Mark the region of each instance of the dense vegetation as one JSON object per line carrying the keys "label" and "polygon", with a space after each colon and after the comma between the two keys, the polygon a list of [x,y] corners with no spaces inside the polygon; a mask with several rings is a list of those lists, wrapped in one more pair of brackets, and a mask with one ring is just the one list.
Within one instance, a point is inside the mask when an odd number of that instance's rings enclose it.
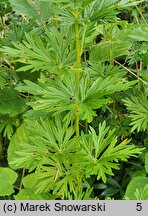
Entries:
{"label": "dense vegetation", "polygon": [[147,1],[124,0],[10,0],[0,0],[0,134],[0,199],[48,199],[148,199],[148,51],[148,31],[147,16],[148,8]]}

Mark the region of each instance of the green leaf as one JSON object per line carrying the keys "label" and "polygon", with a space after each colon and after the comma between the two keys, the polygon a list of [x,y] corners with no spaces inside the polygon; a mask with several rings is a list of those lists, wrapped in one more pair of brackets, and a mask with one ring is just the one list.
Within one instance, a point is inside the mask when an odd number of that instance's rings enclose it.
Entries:
{"label": "green leaf", "polygon": [[90,9],[90,20],[93,21],[100,20],[98,21],[104,22],[104,23],[108,21],[112,22],[116,20],[116,15],[117,13],[115,4],[117,3],[117,0],[111,0],[113,1],[107,0],[102,0],[98,1],[95,1],[91,4],[89,5]]}
{"label": "green leaf", "polygon": [[[23,179],[23,184],[26,189],[30,187],[35,189],[35,193],[39,194],[44,192],[48,192],[53,189],[53,195],[60,196],[63,192],[67,198],[69,189],[69,187],[71,192],[74,191],[75,186],[77,183],[77,178],[79,171],[77,164],[79,161],[80,156],[77,152],[79,151],[79,139],[74,136],[74,128],[69,126],[68,122],[63,123],[60,119],[60,117],[56,117],[54,122],[47,120],[31,121],[27,121],[27,135],[28,141],[24,142],[20,141],[18,142],[17,135],[20,140],[20,135],[21,130],[18,129],[15,135],[14,139],[21,148],[14,150],[15,155],[11,153],[13,145],[13,139],[11,144],[10,142],[11,150],[9,146],[9,156],[11,156],[9,163],[12,167],[18,168],[23,167],[29,169],[30,172],[35,171],[34,177],[34,181],[27,177]],[[27,183],[31,181],[33,183]]]}
{"label": "green leaf", "polygon": [[[94,62],[95,61],[107,61],[111,60],[111,61],[115,58],[123,56],[128,55],[130,49],[132,45],[128,37],[129,30],[125,30],[126,29],[118,31],[117,32],[117,33],[112,36],[107,36],[110,38],[104,39],[98,44],[92,48],[92,50],[90,54],[90,61]],[[123,42],[124,40],[124,44]]]}
{"label": "green leaf", "polygon": [[118,192],[119,194],[120,189],[118,188],[112,187],[110,187],[106,189],[101,193],[101,196],[106,197],[112,197],[116,195]]}
{"label": "green leaf", "polygon": [[140,170],[139,172],[139,170],[135,172],[132,174],[132,178],[139,177],[146,177],[147,174],[144,168],[143,170]]}
{"label": "green leaf", "polygon": [[55,122],[49,121],[50,120],[44,121],[41,119],[38,121],[27,121],[27,132],[26,129],[25,123],[20,126],[12,138],[8,150],[8,157],[9,165],[14,168],[20,168],[25,167],[31,171],[42,164],[46,160],[51,163],[55,166],[54,158],[48,158],[52,153],[61,154],[68,154],[71,152],[75,152],[77,148],[77,143],[78,139],[76,137],[72,138],[74,131],[74,127],[68,127],[68,122],[62,123],[60,118],[56,118]]}
{"label": "green leaf", "polygon": [[129,37],[137,41],[148,41],[148,36],[147,38],[148,32],[148,27],[146,26],[139,26],[141,27],[134,28],[129,35]]}
{"label": "green leaf", "polygon": [[99,129],[98,136],[96,133],[94,129],[90,127],[90,129],[89,134],[86,134],[82,133],[80,143],[82,147],[82,158],[83,158],[81,162],[85,167],[86,173],[86,175],[90,176],[91,175],[97,175],[97,179],[102,179],[105,183],[107,178],[106,175],[113,175],[112,169],[119,169],[119,161],[127,161],[128,158],[137,154],[139,154],[142,149],[136,148],[133,144],[129,144],[131,140],[124,140],[123,142],[119,143],[117,142],[117,138],[115,134],[115,130],[109,130],[109,127],[106,127],[106,125],[105,121],[101,124],[99,124]]}
{"label": "green leaf", "polygon": [[9,115],[1,115],[0,118],[0,132],[4,133],[3,134],[3,137],[7,137],[10,141],[10,139],[12,136],[14,132],[14,129],[18,127],[20,123],[19,118],[18,116],[14,117],[10,117]]}
{"label": "green leaf", "polygon": [[148,174],[148,152],[146,152],[145,155],[145,169]]}
{"label": "green leaf", "polygon": [[31,189],[33,189],[34,190],[37,184],[37,175],[34,173],[30,174],[29,174],[25,176],[22,180],[22,181],[24,188]]}
{"label": "green leaf", "polygon": [[0,167],[0,196],[12,195],[10,194],[14,193],[13,185],[15,182],[18,176],[16,172],[9,168]]}
{"label": "green leaf", "polygon": [[135,6],[143,2],[144,2],[144,0],[136,1],[131,2],[130,0],[120,0],[118,4],[117,5],[118,8],[120,9],[124,9]]}
{"label": "green leaf", "polygon": [[[69,192],[75,194],[75,185],[82,184],[83,176],[89,177],[96,174],[98,179],[102,178],[105,183],[107,176],[105,175],[113,175],[112,169],[119,169],[119,160],[125,161],[130,157],[140,153],[144,149],[135,148],[135,145],[129,144],[130,140],[125,140],[119,144],[117,144],[117,139],[113,130],[109,130],[105,122],[99,125],[99,131],[98,136],[93,128],[90,128],[89,134],[84,135],[82,132],[81,140],[74,136],[74,128],[69,126],[68,121],[63,123],[61,117],[56,116],[54,121],[50,120],[43,120],[43,119],[32,121],[27,121],[27,138],[26,142],[18,141],[19,134],[23,128],[18,129],[14,137],[15,142],[19,142],[19,149],[15,147],[12,140],[9,147],[8,156],[11,154],[11,159],[8,163],[17,168],[23,167],[29,169],[30,172],[34,170],[34,174],[23,179],[23,184],[25,188],[31,187],[35,189],[35,193],[45,193],[52,190],[54,195],[59,196],[63,195],[66,197],[70,196]],[[15,148],[13,156],[12,158],[11,150]]]}
{"label": "green leaf", "polygon": [[[46,29],[47,40],[47,44],[48,42],[50,46],[50,50],[52,57],[53,61],[57,64],[59,69],[62,68],[73,65],[76,60],[76,54],[74,49],[72,49],[74,37],[73,38],[73,33],[71,29],[72,28],[67,29],[67,26],[61,26],[60,32],[59,33],[58,29],[54,28],[49,31],[50,30]],[[71,49],[67,48],[71,45]]]}
{"label": "green leaf", "polygon": [[135,200],[148,200],[148,178],[146,177],[136,177],[132,179],[128,185],[124,196],[126,198],[124,199]]}
{"label": "green leaf", "polygon": [[24,99],[20,98],[19,94],[15,89],[11,88],[5,88],[1,90],[0,91],[0,114],[5,115],[9,115],[11,117],[15,116],[25,111],[27,107],[25,102]]}
{"label": "green leaf", "polygon": [[38,13],[37,12],[33,6],[33,5],[30,4],[28,0],[9,0],[10,3],[13,8],[19,13],[23,15],[30,15],[28,16],[36,18],[38,17]]}
{"label": "green leaf", "polygon": [[21,43],[15,42],[13,42],[14,48],[4,46],[0,50],[0,51],[4,53],[4,55],[7,55],[14,58],[18,61],[24,64],[25,65],[17,69],[18,72],[23,71],[31,70],[32,72],[39,71],[39,70],[43,71],[48,70],[46,71],[52,70],[52,73],[59,73],[59,69],[60,69],[73,65],[75,61],[76,57],[75,52],[73,49],[70,52],[69,47],[70,42],[72,46],[73,40],[73,35],[70,29],[67,32],[67,28],[63,26],[60,32],[55,28],[53,28],[49,31],[50,30],[45,29],[45,39],[46,41],[41,40],[40,37],[36,36],[32,36],[31,34],[25,33],[26,40]]}
{"label": "green leaf", "polygon": [[93,1],[92,4],[88,5],[89,11],[90,11],[89,16],[90,21],[98,21],[106,24],[108,22],[115,22],[117,19],[116,15],[120,12],[118,11],[137,5],[142,2],[143,2],[143,0],[141,1],[132,2],[129,0],[120,0],[122,1],[114,0],[101,0],[97,1]]}
{"label": "green leaf", "polygon": [[141,95],[139,96],[132,96],[123,100],[124,104],[128,107],[127,108],[130,112],[129,118],[130,117],[132,122],[129,124],[132,125],[132,131],[137,130],[138,132],[140,131],[144,131],[148,129],[148,105],[147,96]]}
{"label": "green leaf", "polygon": [[95,80],[90,79],[89,76],[83,76],[80,80],[80,84],[78,89],[77,86],[77,79],[73,73],[67,73],[63,80],[55,79],[57,80],[45,79],[45,83],[36,84],[30,81],[25,81],[26,85],[17,87],[16,89],[21,92],[23,91],[36,95],[36,100],[27,104],[32,106],[34,110],[43,110],[47,112],[53,112],[54,110],[54,115],[56,115],[66,111],[68,111],[68,116],[72,112],[73,114],[77,108],[80,112],[80,119],[89,121],[90,123],[95,115],[96,115],[93,109],[97,109],[105,105],[110,102],[110,99],[105,97],[117,92],[121,92],[119,91],[125,90],[129,88],[137,82],[133,81],[128,83],[125,79],[119,79],[118,76],[102,78],[100,77]]}
{"label": "green leaf", "polygon": [[35,193],[37,184],[40,181],[36,181],[39,179],[37,179],[37,175],[34,173],[32,174],[30,174],[24,177],[22,181],[23,183],[24,189],[21,190],[18,194],[14,196],[15,200],[49,200],[57,198],[53,196],[52,196],[48,193]]}
{"label": "green leaf", "polygon": [[15,133],[12,137],[10,141],[10,143],[8,149],[8,162],[10,167],[14,169],[22,168],[23,167],[17,164],[11,164],[11,161],[13,161],[13,159],[17,157],[16,151],[18,151],[22,149],[21,145],[20,144],[20,143],[24,143],[27,142],[28,138],[27,136],[28,136],[26,132],[26,124],[24,123],[22,124],[21,124]]}
{"label": "green leaf", "polygon": [[47,193],[36,194],[34,190],[34,189],[29,188],[29,190],[27,187],[26,189],[22,189],[18,194],[14,196],[15,200],[48,200],[55,199],[55,197],[51,198],[53,197]]}

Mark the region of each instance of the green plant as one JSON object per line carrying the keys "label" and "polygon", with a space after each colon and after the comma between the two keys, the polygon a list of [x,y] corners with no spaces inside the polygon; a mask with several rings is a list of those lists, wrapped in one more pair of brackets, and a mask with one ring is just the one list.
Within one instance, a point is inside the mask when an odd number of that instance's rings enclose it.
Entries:
{"label": "green plant", "polygon": [[132,179],[127,187],[127,189],[125,195],[125,199],[130,200],[128,199],[133,200],[147,200],[148,198],[148,178],[146,177],[136,177]]}
{"label": "green plant", "polygon": [[[145,68],[147,64],[146,58],[147,54],[147,37],[147,23],[137,6],[145,1],[91,0],[84,1],[74,0],[65,0],[55,1],[37,0],[31,1],[9,0],[10,4],[17,14],[21,14],[23,21],[17,16],[17,23],[22,22],[23,26],[16,26],[14,20],[10,26],[11,33],[5,32],[0,51],[2,55],[2,68],[9,68],[11,75],[9,83],[2,73],[1,79],[2,83],[0,93],[1,104],[0,109],[0,131],[7,139],[3,146],[8,149],[8,163],[11,169],[20,170],[17,186],[17,191],[12,198],[19,199],[88,199],[101,198],[95,195],[95,191],[100,183],[103,187],[106,183],[117,187],[117,192],[123,197],[123,189],[118,182],[109,177],[119,172],[121,163],[125,166],[132,157],[141,160],[140,155],[145,148],[137,142],[134,133],[142,132],[145,141],[147,134],[148,123],[147,90],[147,76]],[[119,20],[117,16],[124,10],[129,9],[132,13],[132,8],[136,8],[140,15],[140,20],[144,22],[139,28],[142,34],[138,36],[137,24],[129,24],[123,20]],[[113,190],[106,186],[102,196],[114,195]],[[136,197],[143,197],[142,193],[140,188],[136,193]],[[5,43],[9,38],[13,39],[9,46]],[[28,23],[34,26],[33,30],[29,28]],[[124,195],[130,199],[129,192]],[[21,28],[21,34],[17,33]]]}
{"label": "green plant", "polygon": [[0,196],[2,196],[11,195],[14,191],[13,184],[14,184],[16,180],[18,175],[17,174],[16,172],[9,168],[0,167]]}
{"label": "green plant", "polygon": [[57,116],[55,122],[42,120],[33,122],[27,122],[28,132],[23,141],[16,140],[21,136],[23,128],[17,131],[14,138],[10,143],[8,151],[9,159],[9,163],[12,168],[24,168],[29,169],[29,172],[36,170],[34,175],[37,176],[33,179],[36,183],[35,189],[36,193],[47,192],[53,189],[53,195],[65,198],[69,198],[73,194],[77,197],[83,190],[82,182],[84,182],[85,187],[90,187],[86,180],[92,175],[96,175],[98,180],[101,178],[106,183],[106,175],[113,175],[112,169],[119,169],[118,161],[121,160],[126,161],[131,156],[135,155],[136,153],[140,153],[140,149],[134,147],[134,145],[129,144],[130,140],[125,140],[116,146],[117,140],[113,130],[109,130],[105,123],[99,125],[99,134],[97,135],[93,128],[90,128],[89,134],[82,133],[80,138],[75,137],[71,138],[75,132],[74,127],[69,127],[68,122],[63,124]]}

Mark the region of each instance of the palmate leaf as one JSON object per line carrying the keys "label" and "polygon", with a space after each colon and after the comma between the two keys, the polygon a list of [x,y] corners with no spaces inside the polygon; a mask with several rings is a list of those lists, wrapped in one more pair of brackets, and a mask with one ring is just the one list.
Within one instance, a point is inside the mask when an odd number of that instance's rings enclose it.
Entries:
{"label": "palmate leaf", "polygon": [[38,14],[34,7],[32,7],[34,6],[30,4],[28,0],[9,0],[9,1],[11,5],[15,10],[21,14],[25,15],[29,15],[31,17],[38,18]]}
{"label": "palmate leaf", "polygon": [[139,26],[141,27],[134,28],[128,36],[133,39],[137,41],[147,41],[148,43],[148,36],[147,38],[148,32],[148,27],[146,26]]}
{"label": "palmate leaf", "polygon": [[89,19],[92,21],[98,21],[98,20],[102,22],[115,22],[117,18],[116,16],[119,12],[120,10],[124,9],[137,5],[142,2],[143,2],[143,0],[141,1],[132,2],[129,0],[120,0],[122,1],[116,0],[95,0],[89,5],[88,6],[87,11],[89,11]]}
{"label": "palmate leaf", "polygon": [[[74,188],[77,183],[77,178],[79,171],[76,167],[80,157],[77,153],[79,150],[78,139],[75,137],[73,137],[74,131],[74,127],[68,127],[68,125],[65,121],[64,125],[59,118],[56,118],[54,122],[48,120],[32,121],[27,121],[28,124],[24,127],[21,126],[17,131],[13,140],[11,141],[8,153],[9,163],[12,167],[17,168],[26,168],[30,171],[36,170],[33,176],[32,183],[27,184],[29,176],[23,180],[23,184],[26,188],[16,196],[15,199],[19,199],[21,197],[25,197],[27,200],[30,197],[39,199],[43,196],[44,197],[45,193],[51,191],[49,190],[54,190],[52,198],[54,194],[58,196],[63,195],[67,198],[70,187],[70,191],[74,191]],[[21,131],[25,129],[27,127],[27,141],[25,136],[20,137]],[[32,184],[34,189],[31,196],[30,184]],[[26,195],[28,190],[28,196]]]}
{"label": "palmate leaf", "polygon": [[36,21],[40,22],[47,21],[53,14],[53,7],[51,7],[51,1],[40,1],[42,0],[37,1],[21,0],[9,0],[10,3],[13,8],[18,14],[28,16],[26,17],[32,18]]}
{"label": "palmate leaf", "polygon": [[90,13],[89,18],[91,21],[95,21],[98,20],[104,22],[110,21],[111,22],[116,20],[116,17],[117,13],[116,8],[114,4],[116,3],[117,5],[117,0],[111,0],[113,1],[106,0],[102,0],[98,1],[96,0],[91,3],[93,4],[88,5]]}
{"label": "palmate leaf", "polygon": [[[35,170],[35,175],[34,189],[35,189],[34,193],[38,193],[47,192],[52,189],[54,190],[54,194],[59,194],[63,193],[62,190],[64,190],[64,194],[66,194],[70,185],[71,190],[72,190],[77,181],[75,172],[78,176],[77,165],[78,159],[81,156],[76,154],[79,149],[78,138],[73,136],[74,132],[75,131],[73,127],[69,127],[65,121],[64,125],[59,118],[56,118],[54,122],[48,120],[44,121],[42,119],[39,121],[29,121],[27,127],[27,141],[25,137],[20,138],[20,130],[18,129],[15,135],[15,139],[11,142],[8,153],[9,163],[12,167],[19,168],[27,168],[30,172]],[[26,196],[23,191],[19,196]],[[55,185],[56,180],[60,182]],[[12,151],[12,147],[15,147],[14,151]],[[63,189],[64,186],[67,189]],[[16,142],[13,144],[14,140]]]}
{"label": "palmate leaf", "polygon": [[[119,169],[119,160],[126,161],[130,156],[134,156],[142,151],[142,149],[136,148],[126,140],[117,145],[117,139],[115,135],[114,130],[110,130],[105,123],[99,125],[99,133],[97,135],[93,128],[90,128],[90,133],[85,135],[82,133],[81,139],[74,136],[74,127],[69,126],[68,122],[63,123],[61,117],[56,117],[55,120],[43,120],[43,119],[32,121],[27,121],[26,129],[27,135],[27,140],[20,137],[16,134],[21,132],[18,129],[15,135],[15,149],[8,151],[9,164],[16,168],[25,168],[34,173],[34,181],[31,182],[34,186],[34,194],[40,194],[52,191],[52,194],[57,197],[61,197],[67,198],[73,195],[77,197],[76,191],[78,187],[82,188],[82,181],[85,185],[85,179],[90,177],[91,175],[95,175],[103,179],[104,183],[106,180],[106,175],[113,175],[113,169]],[[29,187],[25,186],[26,190]],[[11,149],[13,145],[11,142]]]}
{"label": "palmate leaf", "polygon": [[14,196],[15,200],[47,200],[56,199],[56,197],[52,196],[48,193],[35,193],[36,189],[36,184],[37,186],[39,179],[38,181],[37,176],[34,172],[33,174],[29,174],[22,179],[23,187],[24,187],[18,194]]}
{"label": "palmate leaf", "polygon": [[127,161],[128,158],[132,156],[136,156],[136,154],[138,154],[143,150],[138,148],[137,148],[132,144],[130,144],[130,140],[125,140],[119,144],[118,143],[117,138],[115,132],[115,130],[109,130],[109,127],[106,127],[106,123],[104,122],[101,124],[99,124],[99,131],[98,136],[96,133],[94,129],[90,128],[89,134],[86,134],[82,133],[80,143],[82,146],[82,159],[81,164],[85,165],[86,174],[89,178],[90,175],[97,175],[97,179],[102,179],[105,183],[107,178],[106,175],[113,175],[113,169],[119,169],[119,161]]}
{"label": "palmate leaf", "polygon": [[64,16],[64,11],[60,10],[62,9],[66,9],[64,8],[68,9],[67,8],[71,10],[71,8],[74,9],[79,9],[77,10],[81,11],[88,5],[95,0],[87,0],[83,1],[79,0],[75,1],[71,0],[49,0],[51,1],[47,0],[39,0],[42,2],[48,2],[52,3],[52,6],[57,5],[58,2],[58,7],[61,9],[58,11],[60,15],[62,13]]}
{"label": "palmate leaf", "polygon": [[24,91],[35,95],[34,101],[27,104],[32,106],[34,110],[44,110],[48,112],[54,112],[54,116],[55,115],[59,114],[65,111],[68,111],[68,113],[75,113],[75,109],[79,109],[80,115],[80,119],[85,120],[85,119],[89,122],[91,122],[93,118],[96,114],[95,114],[94,110],[107,104],[110,100],[108,96],[115,92],[119,92],[127,89],[131,87],[136,83],[135,81],[129,82],[124,79],[119,79],[118,76],[102,78],[100,77],[94,81],[87,76],[83,76],[80,80],[80,84],[81,85],[77,86],[77,79],[73,73],[67,73],[63,80],[55,79],[57,80],[46,79],[45,77],[45,81],[38,84],[36,84],[30,81],[25,81],[26,86],[20,86],[16,88],[20,92]]}
{"label": "palmate leaf", "polygon": [[[90,61],[94,62],[95,60],[96,62],[100,61],[113,60],[111,59],[119,57],[121,56],[128,55],[130,49],[132,45],[132,44],[128,36],[129,32],[129,30],[128,29],[124,30],[126,29],[122,30],[118,30],[116,34],[113,35],[112,38],[110,36],[109,39],[103,39],[100,43],[93,47],[91,52],[90,55]],[[124,44],[123,42],[124,40]]]}
{"label": "palmate leaf", "polygon": [[89,63],[90,67],[86,70],[89,72],[90,76],[91,76],[96,79],[97,78],[101,76],[101,77],[116,76],[120,77],[120,78],[124,77],[126,72],[118,66],[107,65],[101,61],[91,62],[90,60]]}
{"label": "palmate leaf", "polygon": [[142,2],[144,2],[144,0],[136,1],[131,2],[130,0],[120,0],[119,2],[118,0],[117,8],[122,9],[124,9],[135,6],[141,3]]}
{"label": "palmate leaf", "polygon": [[40,70],[43,71],[47,70],[53,73],[58,73],[59,69],[69,66],[73,65],[75,61],[75,53],[72,49],[70,52],[69,48],[70,40],[72,45],[73,42],[72,37],[73,39],[72,33],[64,27],[61,27],[60,32],[56,29],[51,29],[50,32],[46,28],[46,43],[44,42],[38,37],[27,34],[28,33],[25,34],[26,40],[21,43],[19,43],[13,42],[14,48],[9,47],[5,46],[2,48],[0,50],[2,52],[10,57],[15,58],[15,60],[20,62],[24,64],[25,65],[17,69],[18,73],[20,71],[25,71],[30,70],[33,72]]}
{"label": "palmate leaf", "polygon": [[[56,162],[54,156],[54,154],[68,154],[71,152],[75,152],[78,147],[78,139],[75,137],[71,138],[75,132],[74,127],[68,127],[68,123],[66,121],[63,125],[60,119],[56,117],[55,122],[47,120],[48,121],[39,120],[41,121],[27,121],[26,127],[25,124],[19,127],[17,131],[12,138],[8,150],[8,160],[11,167],[16,168],[20,168],[25,167],[31,171],[45,163],[50,164],[54,173],[54,167],[56,167]],[[25,131],[25,127],[28,129]],[[53,157],[49,157],[53,154]],[[21,135],[23,132],[23,136]]]}
{"label": "palmate leaf", "polygon": [[[42,148],[44,144],[45,149],[46,148],[50,151],[56,153],[67,153],[75,151],[77,147],[76,144],[78,141],[78,139],[74,137],[75,138],[70,138],[74,135],[75,129],[73,126],[69,127],[69,126],[68,122],[66,122],[62,123],[61,119],[57,115],[54,122],[52,121],[39,119],[41,120],[38,122],[31,123],[30,121],[28,122],[29,126],[28,127],[29,131],[33,133],[35,137],[35,140],[33,136],[31,139],[31,140],[34,144],[37,140],[40,142],[42,142]],[[48,148],[49,146],[49,150]]]}
{"label": "palmate leaf", "polygon": [[50,29],[50,31],[46,29],[47,41],[50,47],[50,52],[52,53],[53,57],[52,57],[58,66],[58,68],[61,68],[73,65],[76,60],[76,57],[75,50],[71,49],[74,44],[74,38],[72,29],[69,27],[67,30],[67,26],[61,26],[60,28],[60,32],[57,28]]}
{"label": "palmate leaf", "polygon": [[131,96],[131,98],[127,98],[123,100],[123,101],[130,113],[129,117],[131,118],[131,123],[129,124],[133,126],[132,127],[131,131],[137,130],[139,133],[139,131],[143,131],[148,130],[148,103],[147,96],[141,95],[139,96]]}
{"label": "palmate leaf", "polygon": [[14,42],[13,44],[15,48],[8,47],[4,47],[1,50],[4,54],[9,55],[9,56],[17,59],[17,61],[18,61],[28,65],[21,68],[21,70],[19,67],[18,71],[24,71],[28,70],[37,71],[41,69],[41,68],[44,70],[48,68],[51,64],[49,63],[51,58],[50,57],[49,53],[44,46],[44,45],[40,39],[36,37],[36,38],[33,39],[31,35],[30,37],[26,32],[25,36],[26,34],[27,43],[25,40],[23,45],[23,43],[18,43]]}
{"label": "palmate leaf", "polygon": [[112,128],[116,128],[116,133],[119,134],[117,135],[121,137],[121,140],[125,139],[126,137],[130,136],[131,132],[131,128],[129,124],[130,124],[130,118],[123,116],[122,117],[114,119],[110,119],[109,124],[111,127]]}

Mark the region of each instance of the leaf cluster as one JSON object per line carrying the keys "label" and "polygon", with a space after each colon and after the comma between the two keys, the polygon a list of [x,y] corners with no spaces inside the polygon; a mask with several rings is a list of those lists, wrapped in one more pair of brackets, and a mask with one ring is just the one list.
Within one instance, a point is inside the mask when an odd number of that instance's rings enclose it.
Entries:
{"label": "leaf cluster", "polygon": [[[7,151],[7,160],[1,162],[2,166],[8,164],[9,168],[1,168],[0,178],[2,178],[0,196],[9,195],[14,199],[79,199],[96,199],[100,198],[109,199],[147,199],[147,193],[147,136],[148,122],[147,83],[148,79],[147,72],[147,25],[143,10],[145,1],[115,0],[88,0],[84,1],[62,0],[9,0],[10,6],[7,0],[0,3],[6,10],[1,16],[2,27],[1,31],[0,54],[0,145],[1,143],[0,154],[4,159]],[[7,6],[11,8],[11,12],[7,15]],[[122,17],[124,13],[128,15],[128,20]],[[18,191],[14,191],[14,182]],[[7,188],[3,187],[5,179]],[[6,179],[7,172],[10,179]]]}
{"label": "leaf cluster", "polygon": [[[110,130],[110,128],[106,127],[106,123],[99,124],[98,135],[93,128],[90,128],[89,133],[87,134],[82,133],[80,138],[76,138],[74,135],[74,127],[70,127],[67,122],[63,123],[60,118],[55,118],[55,121],[52,121],[40,119],[39,121],[28,122],[17,131],[10,143],[8,151],[11,156],[9,159],[9,163],[12,168],[20,168],[24,167],[30,170],[29,172],[35,171],[34,175],[35,193],[41,193],[50,191],[57,196],[68,198],[72,192],[76,196],[78,190],[82,190],[82,181],[89,189],[90,187],[86,179],[93,175],[97,175],[97,179],[102,179],[105,183],[108,175],[113,175],[112,169],[119,169],[119,160],[126,161],[130,157],[141,152],[141,149],[135,147],[134,145],[130,144],[130,140],[125,140],[119,144],[114,130]],[[27,137],[21,138],[21,142],[18,140],[23,127],[27,127]],[[18,150],[14,150],[14,147]]]}

